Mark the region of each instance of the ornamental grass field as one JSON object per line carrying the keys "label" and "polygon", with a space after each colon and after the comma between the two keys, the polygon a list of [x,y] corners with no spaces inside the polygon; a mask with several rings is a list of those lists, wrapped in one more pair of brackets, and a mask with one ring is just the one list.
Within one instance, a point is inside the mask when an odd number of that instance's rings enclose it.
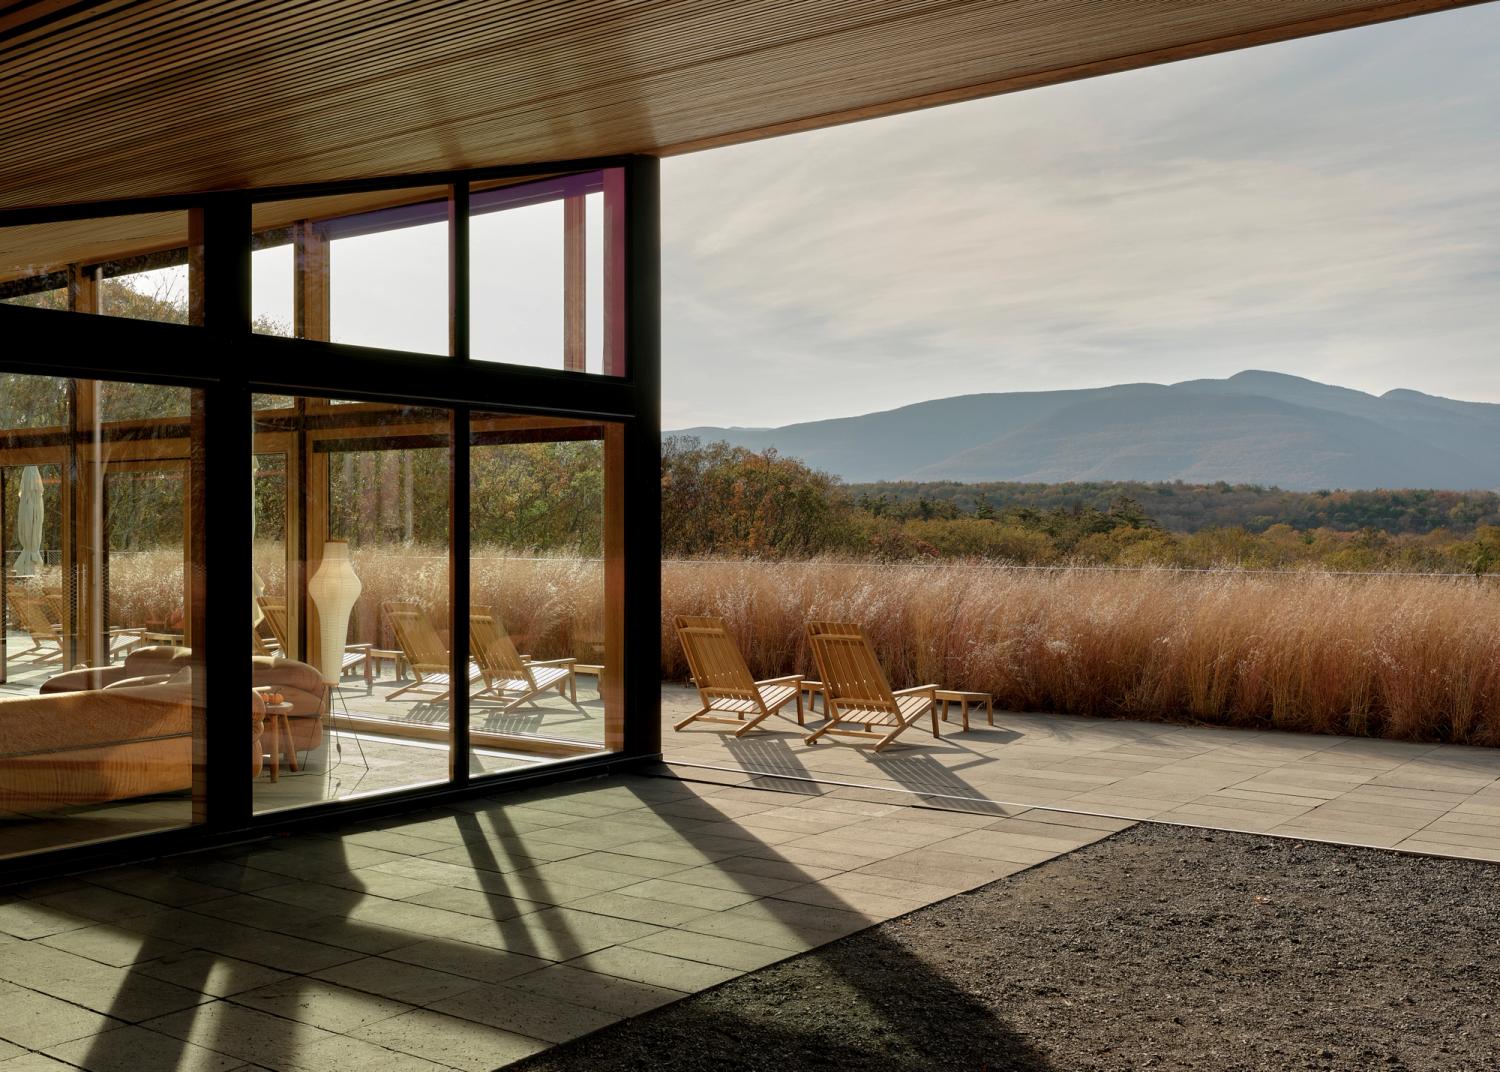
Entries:
{"label": "ornamental grass field", "polygon": [[1494,581],[1415,574],[1352,576],[1322,572],[1026,570],[967,563],[908,565],[698,560],[666,564],[663,583],[663,677],[682,680],[687,670],[670,624],[673,613],[712,614],[726,618],[757,678],[812,670],[802,627],[808,619],[849,620],[863,625],[896,688],[926,683],[993,693],[1000,708],[1500,746],[1500,589]]}
{"label": "ornamental grass field", "polygon": [[[1500,746],[1500,580],[1430,575],[1352,575],[1323,572],[1026,569],[976,562],[912,564],[696,559],[663,563],[661,677],[683,681],[688,672],[671,624],[674,614],[710,614],[725,617],[757,678],[813,671],[802,628],[809,619],[854,620],[866,629],[895,688],[926,683],[991,692],[1002,709],[1243,726]],[[474,603],[491,605],[522,649],[540,658],[572,656],[591,663],[602,660],[604,570],[601,560],[564,554],[533,555],[477,547],[472,564]],[[353,558],[365,589],[351,621],[350,641],[394,642],[378,611],[382,600],[421,601],[442,625],[447,624],[447,557],[440,549],[394,546],[358,549]],[[166,620],[181,607],[181,554],[156,550],[111,561],[111,624]],[[256,560],[271,592],[285,590],[277,553],[260,546]]]}

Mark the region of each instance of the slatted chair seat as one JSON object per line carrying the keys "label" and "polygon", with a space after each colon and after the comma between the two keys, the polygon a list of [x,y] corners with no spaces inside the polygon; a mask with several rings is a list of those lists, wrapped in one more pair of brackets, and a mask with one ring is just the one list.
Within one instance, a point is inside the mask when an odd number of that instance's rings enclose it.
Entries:
{"label": "slatted chair seat", "polygon": [[[385,600],[381,606],[415,681],[389,693],[385,699],[394,699],[409,692],[438,690],[431,702],[440,702],[447,699],[452,689],[452,669],[449,650],[439,636],[425,610],[419,604]],[[472,683],[480,678],[479,668],[469,664],[468,682]]]}
{"label": "slatted chair seat", "polygon": [[804,724],[800,675],[755,681],[752,676],[739,649],[720,618],[694,616],[676,616],[673,623],[682,643],[693,679],[699,693],[702,709],[677,723],[673,728],[679,731],[696,721],[736,725],[734,736],[743,736],[792,700],[796,701],[798,725]]}
{"label": "slatted chair seat", "polygon": [[826,723],[804,739],[811,744],[828,735],[875,741],[874,751],[882,751],[925,714],[931,717],[933,737],[939,737],[936,697],[937,685],[925,685],[893,692],[863,630],[855,623],[813,622],[807,628],[810,645],[825,691]]}
{"label": "slatted chair seat", "polygon": [[576,659],[534,660],[520,655],[490,606],[471,606],[470,621],[470,649],[485,686],[473,695],[475,699],[493,698],[499,701],[502,712],[508,712],[521,704],[531,702],[544,693],[555,690],[576,705]]}

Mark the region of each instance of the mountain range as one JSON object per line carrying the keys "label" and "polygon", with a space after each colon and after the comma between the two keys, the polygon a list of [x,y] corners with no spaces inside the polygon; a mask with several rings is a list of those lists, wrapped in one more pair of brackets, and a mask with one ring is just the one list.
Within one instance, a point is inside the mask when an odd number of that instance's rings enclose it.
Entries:
{"label": "mountain range", "polygon": [[923,480],[1058,482],[1120,480],[1253,483],[1295,490],[1401,488],[1490,489],[1500,487],[1500,404],[1465,402],[1400,388],[1376,395],[1280,373],[1249,370],[1224,379],[1196,379],[1168,385],[1137,383],[1074,390],[974,394],[921,402],[886,411],[772,428],[697,427],[666,433],[780,452],[851,482]]}

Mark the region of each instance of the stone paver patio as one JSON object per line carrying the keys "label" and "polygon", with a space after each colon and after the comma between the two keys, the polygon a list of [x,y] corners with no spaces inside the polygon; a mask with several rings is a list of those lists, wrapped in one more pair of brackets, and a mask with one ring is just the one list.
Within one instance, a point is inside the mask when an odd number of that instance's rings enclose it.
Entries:
{"label": "stone paver patio", "polygon": [[[965,808],[975,801],[1020,808],[1040,807],[1493,861],[1500,861],[1500,749],[1278,732],[996,712],[993,728],[971,711],[970,732],[960,732],[956,711],[935,742],[926,723],[911,728],[885,753],[838,743],[804,744],[791,714],[771,719],[741,740],[710,728],[671,729],[672,722],[697,709],[695,691],[669,686],[663,692],[663,750],[670,764],[691,777],[720,779],[730,784],[781,784],[775,779],[800,779],[897,791],[880,799],[916,799],[935,807]],[[808,715],[810,729],[821,718]]]}
{"label": "stone paver patio", "polygon": [[868,799],[869,790],[815,788],[800,794],[629,775],[496,795],[394,819],[81,875],[0,894],[0,1072],[275,1069],[293,1072],[355,1066],[370,1072],[484,1071],[880,922],[1024,869],[1132,825],[1129,821],[1042,811],[977,815]]}

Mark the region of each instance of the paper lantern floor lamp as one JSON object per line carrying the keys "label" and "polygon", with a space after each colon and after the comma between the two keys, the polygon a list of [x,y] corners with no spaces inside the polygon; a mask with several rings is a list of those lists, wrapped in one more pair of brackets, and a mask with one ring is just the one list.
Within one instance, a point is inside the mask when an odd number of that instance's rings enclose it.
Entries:
{"label": "paper lantern floor lamp", "polygon": [[318,613],[320,638],[320,652],[319,667],[325,683],[336,684],[340,681],[350,615],[362,591],[362,584],[354,570],[349,555],[349,547],[347,541],[328,541],[325,545],[321,562],[308,584],[308,593]]}

